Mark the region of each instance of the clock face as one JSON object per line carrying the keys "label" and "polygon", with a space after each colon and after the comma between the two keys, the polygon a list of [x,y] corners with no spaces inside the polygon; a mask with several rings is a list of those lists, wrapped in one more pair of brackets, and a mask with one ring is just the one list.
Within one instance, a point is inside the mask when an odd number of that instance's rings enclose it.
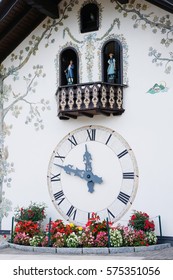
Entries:
{"label": "clock face", "polygon": [[112,222],[118,221],[130,207],[135,197],[138,185],[138,170],[136,160],[131,148],[125,140],[116,132],[108,128],[100,126],[84,126],[68,134],[56,147],[51,157],[48,169],[48,181],[49,191],[53,202],[56,208],[63,218],[78,225],[85,225],[87,221],[91,216],[93,212],[98,214],[101,220],[108,218]]}

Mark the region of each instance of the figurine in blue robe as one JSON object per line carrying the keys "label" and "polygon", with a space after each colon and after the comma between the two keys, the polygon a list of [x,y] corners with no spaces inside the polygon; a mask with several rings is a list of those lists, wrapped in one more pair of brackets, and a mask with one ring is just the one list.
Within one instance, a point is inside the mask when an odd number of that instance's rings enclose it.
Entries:
{"label": "figurine in blue robe", "polygon": [[116,62],[114,57],[113,59],[113,55],[111,52],[109,55],[108,65],[109,63],[107,70],[108,83],[115,83],[116,66]]}
{"label": "figurine in blue robe", "polygon": [[74,76],[74,65],[72,60],[70,60],[70,62],[66,70],[64,71],[65,73],[68,85],[73,84]]}

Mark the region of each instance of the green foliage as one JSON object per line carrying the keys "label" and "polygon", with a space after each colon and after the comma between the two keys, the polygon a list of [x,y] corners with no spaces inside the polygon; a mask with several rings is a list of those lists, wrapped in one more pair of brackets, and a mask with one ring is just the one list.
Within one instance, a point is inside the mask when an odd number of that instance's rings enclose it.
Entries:
{"label": "green foliage", "polygon": [[20,208],[18,206],[15,210],[15,218],[16,220],[25,221],[33,221],[31,222],[42,221],[46,216],[45,211],[46,205],[43,203],[34,203],[32,201],[28,207],[24,207]]}
{"label": "green foliage", "polygon": [[128,224],[132,229],[136,230],[149,231],[153,231],[155,230],[155,226],[153,221],[151,221],[148,214],[144,212],[138,211],[134,211],[134,212],[129,221],[129,224]]}

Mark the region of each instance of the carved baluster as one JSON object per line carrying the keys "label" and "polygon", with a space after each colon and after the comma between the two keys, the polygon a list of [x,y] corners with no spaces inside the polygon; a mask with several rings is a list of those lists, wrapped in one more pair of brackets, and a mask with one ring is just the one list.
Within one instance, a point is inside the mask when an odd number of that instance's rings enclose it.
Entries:
{"label": "carved baluster", "polygon": [[115,102],[115,93],[113,87],[110,87],[109,100],[110,107],[112,110]]}
{"label": "carved baluster", "polygon": [[90,102],[90,92],[88,88],[88,87],[85,88],[84,97],[84,103],[86,108],[88,109]]}
{"label": "carved baluster", "polygon": [[81,109],[82,101],[82,92],[80,88],[78,88],[77,91],[77,96],[76,101],[77,109],[80,110]]}
{"label": "carved baluster", "polygon": [[97,108],[98,98],[98,90],[96,86],[93,87],[93,93],[92,102],[95,108],[96,106]]}
{"label": "carved baluster", "polygon": [[65,110],[66,102],[66,91],[63,89],[60,94],[60,107],[63,112]]}
{"label": "carved baluster", "polygon": [[105,108],[106,106],[107,101],[106,94],[106,89],[104,85],[102,88],[101,95],[101,99],[102,107]]}
{"label": "carved baluster", "polygon": [[116,102],[118,107],[118,109],[122,109],[123,99],[122,90],[119,88],[118,87],[117,94],[117,98]]}
{"label": "carved baluster", "polygon": [[72,88],[69,90],[69,97],[68,101],[69,109],[72,110],[73,109],[74,101],[74,92]]}

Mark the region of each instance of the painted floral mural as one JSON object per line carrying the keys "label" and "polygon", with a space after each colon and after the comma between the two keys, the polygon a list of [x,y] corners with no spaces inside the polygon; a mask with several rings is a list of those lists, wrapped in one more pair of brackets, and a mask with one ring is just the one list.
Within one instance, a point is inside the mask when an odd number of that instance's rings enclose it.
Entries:
{"label": "painted floral mural", "polygon": [[[148,13],[148,6],[145,1],[141,3],[137,1],[133,0],[130,0],[129,3],[123,5],[118,2],[119,1],[114,0],[110,0],[111,3],[115,3],[116,4],[115,9],[117,12],[122,13],[124,18],[129,17],[132,21],[132,22],[134,29],[141,27],[141,30],[146,32],[148,27],[152,30],[153,34],[157,34],[159,31],[162,35],[162,38],[160,42],[161,49],[163,47],[168,48],[173,42],[173,22],[171,22],[171,19],[169,14],[163,15],[160,17],[153,12],[149,11]],[[160,66],[164,68],[165,73],[170,74],[172,68],[173,56],[173,52],[168,52],[168,56],[166,57],[159,51],[154,48],[150,45],[148,54],[152,59],[152,63],[156,63],[156,66]]]}
{"label": "painted floral mural", "polygon": [[0,160],[1,158],[0,165],[0,230],[3,217],[8,216],[8,212],[12,210],[12,203],[5,195],[5,187],[11,187],[11,172],[14,172],[14,163],[10,163],[8,160],[9,148],[5,144],[5,138],[11,134],[12,125],[5,122],[7,114],[10,114],[16,118],[22,113],[22,104],[24,103],[28,105],[28,114],[26,117],[25,124],[33,123],[36,130],[43,129],[44,127],[41,112],[45,112],[45,109],[50,110],[49,101],[42,98],[41,100],[31,101],[29,97],[30,93],[36,93],[36,89],[38,81],[41,77],[44,78],[46,74],[44,73],[42,65],[33,65],[32,72],[23,77],[26,84],[24,92],[14,92],[10,84],[7,84],[8,78],[12,77],[13,81],[20,82],[20,71],[28,62],[33,55],[35,56],[39,50],[39,46],[43,40],[46,48],[55,41],[52,37],[53,32],[57,32],[62,25],[64,20],[68,18],[68,13],[72,11],[72,7],[76,4],[78,4],[78,1],[72,0],[64,3],[60,12],[60,17],[57,21],[49,19],[48,18],[47,23],[43,24],[43,32],[38,36],[33,35],[25,48],[19,51],[19,54],[11,53],[11,66],[7,68],[2,63],[0,66]]}

